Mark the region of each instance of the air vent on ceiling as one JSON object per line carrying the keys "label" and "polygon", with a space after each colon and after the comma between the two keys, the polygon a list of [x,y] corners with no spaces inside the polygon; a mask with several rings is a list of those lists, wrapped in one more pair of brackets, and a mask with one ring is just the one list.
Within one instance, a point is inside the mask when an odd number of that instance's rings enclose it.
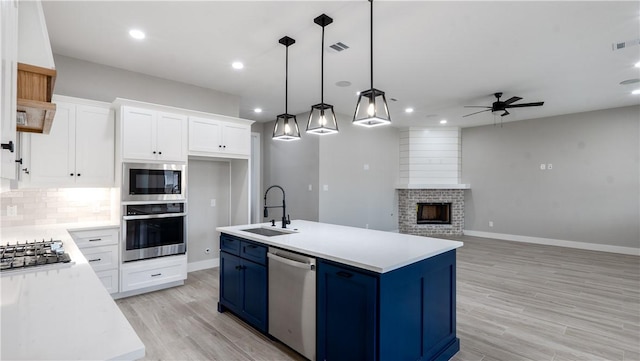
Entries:
{"label": "air vent on ceiling", "polygon": [[636,39],[619,42],[613,43],[612,46],[612,50],[615,51],[622,50],[629,47],[640,45],[640,38]]}
{"label": "air vent on ceiling", "polygon": [[341,42],[337,42],[337,43],[330,45],[329,48],[330,48],[337,52],[341,52],[345,50],[349,49],[349,46]]}

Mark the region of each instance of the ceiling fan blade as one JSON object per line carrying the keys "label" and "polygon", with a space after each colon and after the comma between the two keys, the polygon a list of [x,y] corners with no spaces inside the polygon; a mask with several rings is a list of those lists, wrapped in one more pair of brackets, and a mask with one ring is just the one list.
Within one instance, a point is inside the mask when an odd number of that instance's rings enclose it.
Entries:
{"label": "ceiling fan blade", "polygon": [[506,105],[507,103],[507,105],[520,100],[523,98],[515,96],[513,97],[512,97],[504,102]]}
{"label": "ceiling fan blade", "polygon": [[465,117],[473,115],[484,112],[490,111],[492,109],[485,109],[487,110],[483,110],[469,114],[462,116]]}
{"label": "ceiling fan blade", "polygon": [[524,107],[541,106],[545,103],[543,102],[536,102],[532,103],[516,104],[510,105],[506,105],[505,108],[511,108]]}
{"label": "ceiling fan blade", "polygon": [[502,113],[501,116],[503,117],[510,114],[505,108],[503,115]]}
{"label": "ceiling fan blade", "polygon": [[492,107],[486,106],[463,106],[466,108],[485,108],[489,109]]}

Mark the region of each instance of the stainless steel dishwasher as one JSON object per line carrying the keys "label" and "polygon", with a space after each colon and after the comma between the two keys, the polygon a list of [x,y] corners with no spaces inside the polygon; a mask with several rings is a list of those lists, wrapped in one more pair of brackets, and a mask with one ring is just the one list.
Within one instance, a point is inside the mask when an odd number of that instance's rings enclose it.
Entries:
{"label": "stainless steel dishwasher", "polygon": [[269,280],[268,312],[269,322],[268,333],[312,361],[316,360],[316,262],[315,258],[271,247],[267,255],[269,259]]}

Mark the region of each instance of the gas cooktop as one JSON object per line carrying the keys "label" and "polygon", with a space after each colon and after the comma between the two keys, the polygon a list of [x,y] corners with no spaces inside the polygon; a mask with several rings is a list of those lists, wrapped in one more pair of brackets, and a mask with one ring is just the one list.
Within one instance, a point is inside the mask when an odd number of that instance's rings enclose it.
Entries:
{"label": "gas cooktop", "polygon": [[64,251],[62,240],[52,240],[32,241],[27,241],[23,243],[0,245],[0,272],[36,267],[57,265],[60,266],[68,266],[73,264],[68,253]]}

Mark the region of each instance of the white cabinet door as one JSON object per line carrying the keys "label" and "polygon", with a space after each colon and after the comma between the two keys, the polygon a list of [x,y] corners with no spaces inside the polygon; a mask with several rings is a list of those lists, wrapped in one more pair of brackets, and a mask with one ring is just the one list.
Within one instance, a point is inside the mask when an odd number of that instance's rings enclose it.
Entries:
{"label": "white cabinet door", "polygon": [[54,118],[50,134],[30,134],[26,136],[30,138],[30,159],[26,165],[30,173],[25,178],[30,183],[35,185],[70,186],[74,185],[75,181],[75,126],[76,120],[75,105],[69,103],[57,102],[57,109]]}
{"label": "white cabinet door", "polygon": [[76,184],[81,185],[113,185],[114,181],[114,159],[115,143],[114,145],[115,122],[113,114],[110,109],[80,105],[76,109],[76,167]]}
{"label": "white cabinet door", "polygon": [[250,127],[246,125],[228,123],[224,124],[223,133],[224,151],[227,153],[250,156],[250,144],[251,134]]}
{"label": "white cabinet door", "polygon": [[[28,134],[25,145],[28,150],[24,157],[24,165],[30,173],[23,175],[24,184],[32,186],[49,186],[60,187],[79,186],[112,187],[114,183],[115,120],[113,114],[107,106],[93,106],[62,101],[55,101],[57,108],[50,134]],[[78,98],[78,102],[88,102]]]}
{"label": "white cabinet door", "polygon": [[122,110],[121,123],[122,121],[122,155],[123,159],[143,160],[155,160],[156,156],[153,152],[156,150],[156,112],[149,110],[124,106]]}
{"label": "white cabinet door", "polygon": [[189,151],[192,152],[216,153],[221,151],[222,147],[222,125],[218,122],[208,119],[193,117],[189,117]]}
{"label": "white cabinet door", "polygon": [[[10,141],[16,150],[16,137],[17,139],[16,126],[17,63],[18,53],[17,47],[18,39],[18,4],[17,0],[0,1],[1,10],[0,15],[0,127],[0,140],[2,144],[9,144]],[[15,160],[16,152],[11,152],[8,150],[0,150],[0,156],[1,160],[0,169],[0,178],[15,179],[16,175],[16,169]]]}
{"label": "white cabinet door", "polygon": [[171,161],[178,161],[180,162],[187,161],[187,117],[181,115],[159,112],[157,115],[157,124],[156,128],[157,136],[155,152],[158,160]]}

